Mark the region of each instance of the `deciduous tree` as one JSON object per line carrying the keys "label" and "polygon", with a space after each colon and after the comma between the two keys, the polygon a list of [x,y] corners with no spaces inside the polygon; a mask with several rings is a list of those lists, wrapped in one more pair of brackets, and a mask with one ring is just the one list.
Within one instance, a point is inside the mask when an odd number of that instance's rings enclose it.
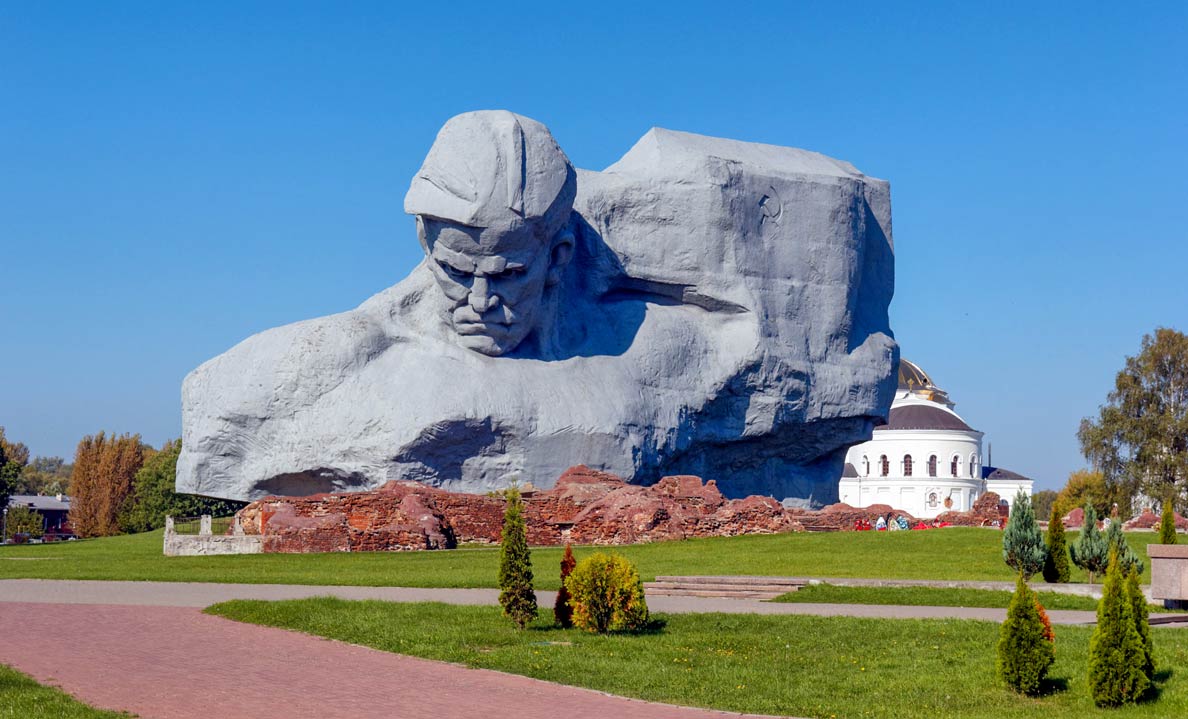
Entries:
{"label": "deciduous tree", "polygon": [[177,462],[181,449],[181,439],[167,442],[161,449],[145,459],[144,464],[134,475],[132,492],[128,496],[118,516],[119,527],[125,532],[144,532],[164,526],[166,514],[176,517],[191,517],[206,514],[214,516],[228,516],[242,507],[243,503],[208,498],[175,492]]}
{"label": "deciduous tree", "polygon": [[1075,508],[1089,505],[1093,507],[1099,516],[1107,516],[1113,501],[1109,489],[1101,472],[1082,469],[1071,472],[1065,485],[1058,494],[1055,503],[1063,516]]}
{"label": "deciduous tree", "polygon": [[119,533],[118,514],[132,490],[133,478],[143,463],[144,451],[139,435],[108,436],[102,431],[98,435],[85,437],[78,445],[71,480],[73,494],[70,515],[70,521],[77,535],[85,537],[107,536]]}
{"label": "deciduous tree", "polygon": [[70,478],[72,467],[59,457],[35,457],[20,472],[14,493],[19,494],[43,495],[70,494]]}
{"label": "deciduous tree", "polygon": [[1031,495],[1031,504],[1036,517],[1049,516],[1058,496],[1058,492],[1051,490],[1041,490]]}
{"label": "deciduous tree", "polygon": [[0,507],[6,507],[11,494],[18,493],[18,486],[19,476],[23,468],[27,464],[29,457],[29,450],[24,444],[17,442],[11,442],[5,435],[4,427],[0,426]]}
{"label": "deciduous tree", "polygon": [[41,538],[44,534],[45,519],[41,514],[26,506],[15,506],[9,508],[6,525],[7,529],[7,536],[10,538],[17,534],[26,534],[32,538]]}
{"label": "deciduous tree", "polygon": [[1188,336],[1170,328],[1157,328],[1154,333],[1143,337],[1139,354],[1125,359],[1125,366],[1117,374],[1114,387],[1096,418],[1082,420],[1078,434],[1083,454],[1102,472],[1107,485],[1118,490],[1123,498],[1129,498],[1140,491],[1150,497],[1162,497],[1171,493],[1182,496],[1188,488]]}

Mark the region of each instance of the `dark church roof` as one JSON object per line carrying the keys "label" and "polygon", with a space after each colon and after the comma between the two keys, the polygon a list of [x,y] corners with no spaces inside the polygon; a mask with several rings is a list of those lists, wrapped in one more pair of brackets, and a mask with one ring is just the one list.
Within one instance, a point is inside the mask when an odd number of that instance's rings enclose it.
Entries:
{"label": "dark church roof", "polygon": [[925,405],[913,404],[892,408],[886,425],[876,428],[876,431],[883,430],[955,430],[972,431],[971,427],[954,414],[939,408]]}
{"label": "dark church roof", "polygon": [[842,477],[845,478],[856,478],[859,476],[855,467],[852,463],[846,463],[844,467]]}
{"label": "dark church roof", "polygon": [[1024,476],[1006,469],[987,466],[982,466],[982,475],[983,479],[1003,480],[1017,480],[1030,481],[1030,478]]}

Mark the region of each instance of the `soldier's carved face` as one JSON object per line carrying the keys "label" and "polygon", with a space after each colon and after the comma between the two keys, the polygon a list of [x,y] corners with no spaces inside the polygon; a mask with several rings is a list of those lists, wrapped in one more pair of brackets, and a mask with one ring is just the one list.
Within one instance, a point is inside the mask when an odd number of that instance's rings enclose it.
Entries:
{"label": "soldier's carved face", "polygon": [[426,218],[417,218],[423,246],[429,249],[430,266],[441,290],[450,302],[448,320],[463,346],[489,356],[500,356],[514,350],[540,326],[546,288],[560,281],[561,272],[571,257],[575,240],[567,227],[549,237],[539,237],[540,223],[525,223],[509,228],[478,228]]}

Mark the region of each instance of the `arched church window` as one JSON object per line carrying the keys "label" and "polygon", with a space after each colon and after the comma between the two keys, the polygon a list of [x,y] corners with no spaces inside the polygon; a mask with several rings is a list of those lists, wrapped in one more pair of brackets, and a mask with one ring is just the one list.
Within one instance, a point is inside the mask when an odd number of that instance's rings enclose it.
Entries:
{"label": "arched church window", "polygon": [[958,455],[953,455],[951,462],[951,477],[959,477],[959,471],[960,459]]}
{"label": "arched church window", "polygon": [[880,464],[881,476],[885,477],[889,475],[889,461],[887,455],[882,455],[880,458]]}
{"label": "arched church window", "polygon": [[911,455],[905,455],[903,459],[903,476],[908,477],[912,476],[912,459]]}
{"label": "arched church window", "polygon": [[864,476],[870,476],[870,462],[868,456],[863,456]]}
{"label": "arched church window", "polygon": [[931,455],[928,461],[928,477],[936,477],[938,469],[937,468],[938,463],[938,459],[936,455]]}
{"label": "arched church window", "polygon": [[973,453],[970,457],[970,478],[977,478],[977,455]]}

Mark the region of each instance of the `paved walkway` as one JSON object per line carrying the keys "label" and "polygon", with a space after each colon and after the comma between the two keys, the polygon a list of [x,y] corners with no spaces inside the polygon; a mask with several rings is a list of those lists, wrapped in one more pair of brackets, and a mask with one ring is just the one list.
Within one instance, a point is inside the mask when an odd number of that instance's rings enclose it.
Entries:
{"label": "paved walkway", "polygon": [[[453,604],[490,605],[497,603],[498,591],[493,589],[431,589],[386,587],[326,586],[262,584],[236,584],[15,579],[0,581],[0,602],[46,602],[70,604],[94,604],[191,607],[200,608],[231,599],[279,600],[318,596],[332,596],[348,599],[376,599],[390,601],[435,601]],[[650,596],[647,603],[652,611],[667,613],[702,613],[713,612],[776,615],[811,615],[911,619],[946,618],[1001,622],[1005,619],[1006,609],[987,608],[799,603],[781,603],[725,598]],[[1065,624],[1092,624],[1096,617],[1093,611],[1052,610],[1048,613],[1053,622]],[[1153,615],[1153,622],[1172,621],[1188,622],[1188,614]],[[554,599],[554,592],[539,592],[540,606],[550,607]]]}
{"label": "paved walkway", "polygon": [[[39,580],[0,580],[0,664],[8,664],[96,706],[133,712],[146,719],[205,719],[212,715],[233,719],[277,716],[292,719],[387,719],[432,716],[439,719],[496,719],[500,717],[633,718],[706,719],[736,715],[636,701],[502,673],[397,655],[277,629],[243,624],[202,614],[199,608],[228,599],[285,599],[314,596],[471,604],[496,604],[496,590],[188,583]],[[748,600],[650,596],[648,605],[656,612],[717,612],[899,618],[951,618],[1002,621],[1005,609],[807,604],[778,604]],[[1093,612],[1052,611],[1053,622],[1091,623]],[[541,606],[552,606],[552,592],[541,592]],[[1188,615],[1166,615],[1184,623]]]}
{"label": "paved walkway", "polygon": [[738,715],[643,702],[492,671],[474,669],[383,652],[287,631],[233,622],[184,607],[22,603],[12,602],[0,606],[0,663],[10,665],[44,683],[55,684],[85,703],[104,708],[130,711],[146,719],[253,719],[276,716],[286,719],[498,719],[502,717],[588,719],[711,719]]}

